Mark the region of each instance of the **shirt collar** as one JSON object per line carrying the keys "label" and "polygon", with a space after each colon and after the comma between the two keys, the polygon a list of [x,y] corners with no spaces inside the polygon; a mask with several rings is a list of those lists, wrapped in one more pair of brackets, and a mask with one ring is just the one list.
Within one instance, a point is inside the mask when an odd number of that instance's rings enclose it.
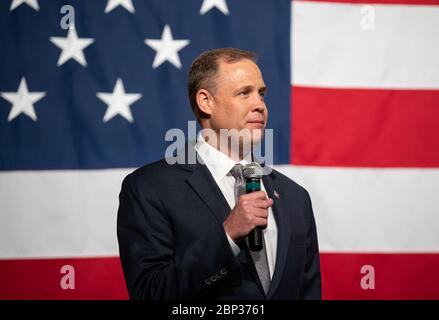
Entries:
{"label": "shirt collar", "polygon": [[[195,149],[211,173],[214,179],[217,183],[221,181],[230,171],[237,163],[232,159],[225,154],[215,148],[204,140],[204,138],[200,135],[198,135],[197,142],[195,146]],[[245,166],[247,164],[251,162],[251,152],[248,152],[244,158],[239,163]]]}

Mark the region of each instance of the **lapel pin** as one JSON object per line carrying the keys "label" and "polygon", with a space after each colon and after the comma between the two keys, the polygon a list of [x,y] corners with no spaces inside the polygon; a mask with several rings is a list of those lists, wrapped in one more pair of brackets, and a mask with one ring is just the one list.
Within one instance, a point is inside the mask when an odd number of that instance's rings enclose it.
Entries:
{"label": "lapel pin", "polygon": [[274,191],[274,196],[278,199],[280,199],[280,195],[275,189]]}

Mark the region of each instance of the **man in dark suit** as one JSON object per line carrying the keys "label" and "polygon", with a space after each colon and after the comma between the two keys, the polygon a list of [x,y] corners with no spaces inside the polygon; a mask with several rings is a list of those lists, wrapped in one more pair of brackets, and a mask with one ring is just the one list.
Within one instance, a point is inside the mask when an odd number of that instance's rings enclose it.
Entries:
{"label": "man in dark suit", "polygon": [[[264,101],[265,85],[254,55],[250,52],[229,48],[211,50],[202,54],[193,63],[189,72],[188,91],[192,108],[202,128],[212,133],[209,137],[201,133],[195,145],[187,144],[183,155],[195,150],[197,157],[196,163],[175,163],[166,159],[144,166],[127,176],[122,185],[118,215],[117,228],[121,261],[130,297],[136,299],[321,299],[321,289],[319,257],[316,228],[310,198],[306,190],[288,178],[274,170],[262,177],[261,191],[247,194],[237,193],[242,181],[242,167],[252,161],[252,154],[241,139],[235,148],[224,142],[223,135],[224,129],[250,132],[250,146],[259,143],[267,121],[268,111]],[[263,227],[263,250],[256,252],[250,251],[246,239],[247,235],[257,226]]]}

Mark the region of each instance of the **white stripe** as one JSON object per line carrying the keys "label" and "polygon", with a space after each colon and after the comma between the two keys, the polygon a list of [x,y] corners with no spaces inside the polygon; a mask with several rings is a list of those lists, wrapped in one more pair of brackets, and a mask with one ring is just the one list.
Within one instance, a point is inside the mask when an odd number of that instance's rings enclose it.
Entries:
{"label": "white stripe", "polygon": [[[379,5],[349,4],[293,1],[292,10],[291,52],[292,84],[306,86],[362,88],[439,89],[439,6],[411,5]],[[370,26],[367,19],[374,10],[375,29],[364,29],[363,26]]]}
{"label": "white stripe", "polygon": [[438,199],[439,181],[439,169],[362,169],[306,167],[284,165],[275,167],[280,171],[307,189],[310,194],[317,223],[320,251],[372,252],[439,252],[439,203]]}
{"label": "white stripe", "polygon": [[73,257],[118,255],[118,249],[116,231],[116,222],[119,194],[122,180],[132,169],[107,170],[12,172],[0,172],[0,254],[0,258],[23,257]]}
{"label": "white stripe", "polygon": [[[436,197],[439,186],[439,169],[354,169],[303,167],[285,165],[275,167],[310,191],[316,218],[321,251],[382,252],[439,252],[439,202]],[[116,221],[119,193],[122,180],[132,169],[116,169],[112,170],[17,172],[0,172],[0,258],[110,256],[118,254],[116,231]]]}

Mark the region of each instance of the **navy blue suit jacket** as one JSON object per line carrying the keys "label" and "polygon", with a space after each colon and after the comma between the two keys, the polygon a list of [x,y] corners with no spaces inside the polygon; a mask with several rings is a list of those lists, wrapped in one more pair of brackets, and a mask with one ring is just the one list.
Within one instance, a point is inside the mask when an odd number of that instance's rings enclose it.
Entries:
{"label": "navy blue suit jacket", "polygon": [[[274,200],[273,210],[278,230],[277,256],[275,268],[269,292],[265,295],[245,241],[238,242],[241,254],[234,256],[222,224],[231,210],[227,202],[206,166],[201,164],[168,164],[164,159],[138,169],[123,179],[117,223],[117,230],[121,262],[129,294],[131,299],[279,299],[321,299],[321,287],[318,245],[314,218],[310,198],[306,190],[275,170],[262,178],[269,197]],[[280,198],[274,196],[275,189]]]}

